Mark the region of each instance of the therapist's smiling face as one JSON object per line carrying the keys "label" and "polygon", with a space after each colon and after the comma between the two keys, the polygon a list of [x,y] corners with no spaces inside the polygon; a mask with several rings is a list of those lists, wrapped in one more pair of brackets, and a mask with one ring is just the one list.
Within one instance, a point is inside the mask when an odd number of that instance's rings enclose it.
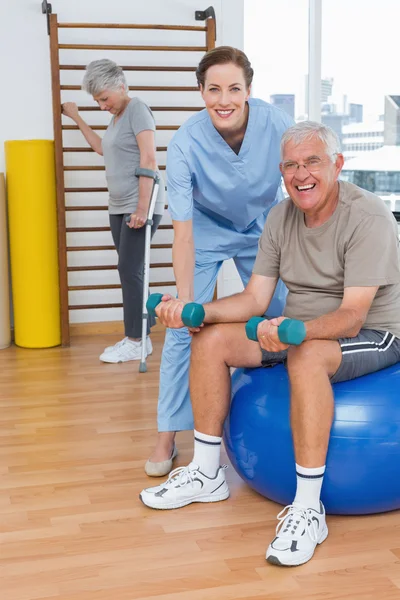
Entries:
{"label": "therapist's smiling face", "polygon": [[246,102],[250,95],[250,89],[246,85],[243,70],[233,63],[212,65],[207,71],[205,79],[204,86],[200,85],[200,91],[213,124],[218,131],[240,130],[240,128],[245,126],[247,119],[247,107]]}

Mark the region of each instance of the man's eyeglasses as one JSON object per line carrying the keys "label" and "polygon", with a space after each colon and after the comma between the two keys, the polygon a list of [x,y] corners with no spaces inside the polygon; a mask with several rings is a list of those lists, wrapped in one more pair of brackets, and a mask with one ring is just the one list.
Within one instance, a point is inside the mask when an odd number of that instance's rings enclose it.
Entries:
{"label": "man's eyeglasses", "polygon": [[317,172],[325,165],[327,161],[316,157],[315,158],[311,158],[307,160],[302,164],[295,162],[287,161],[289,162],[282,163],[282,171],[286,174],[295,174],[300,167],[304,167],[309,173]]}

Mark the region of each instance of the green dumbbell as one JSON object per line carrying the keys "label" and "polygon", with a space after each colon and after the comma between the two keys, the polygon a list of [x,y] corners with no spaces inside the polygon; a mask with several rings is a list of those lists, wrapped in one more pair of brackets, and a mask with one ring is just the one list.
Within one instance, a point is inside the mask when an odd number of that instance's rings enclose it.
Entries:
{"label": "green dumbbell", "polygon": [[[188,327],[198,327],[202,324],[204,319],[205,313],[203,306],[200,304],[192,302],[184,305],[182,312],[181,318],[183,323]],[[157,306],[161,301],[163,294],[159,293],[155,293],[150,295],[147,301],[146,306],[149,314],[156,316],[155,310]]]}
{"label": "green dumbbell", "polygon": [[[290,345],[299,345],[304,341],[306,334],[306,330],[304,322],[296,319],[285,319],[278,327],[278,337],[282,343]],[[247,323],[245,327],[247,336],[250,340],[257,341],[257,331],[258,325],[265,319],[261,317],[252,317]]]}

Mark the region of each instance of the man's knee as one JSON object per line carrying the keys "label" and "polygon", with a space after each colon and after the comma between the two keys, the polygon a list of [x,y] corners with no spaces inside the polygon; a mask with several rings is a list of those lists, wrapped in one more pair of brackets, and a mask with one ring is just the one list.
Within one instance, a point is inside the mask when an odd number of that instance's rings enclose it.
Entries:
{"label": "man's knee", "polygon": [[227,342],[226,329],[222,324],[206,325],[200,332],[194,334],[192,340],[192,354],[201,355],[215,358],[217,356],[223,358],[227,348]]}
{"label": "man's knee", "polygon": [[288,351],[287,362],[289,373],[299,371],[306,373],[312,369],[319,368],[323,368],[330,372],[333,363],[334,365],[340,356],[340,348],[338,342],[331,340],[310,340],[304,342],[298,346],[290,346]]}

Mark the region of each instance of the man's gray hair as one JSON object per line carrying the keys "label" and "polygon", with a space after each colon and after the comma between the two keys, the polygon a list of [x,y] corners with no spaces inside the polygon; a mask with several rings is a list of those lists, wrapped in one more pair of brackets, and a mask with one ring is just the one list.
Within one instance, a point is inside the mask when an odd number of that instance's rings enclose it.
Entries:
{"label": "man's gray hair", "polygon": [[281,160],[283,157],[284,146],[289,142],[293,142],[296,145],[316,137],[322,141],[326,148],[326,152],[334,162],[338,153],[341,153],[340,142],[338,137],[334,130],[323,124],[311,121],[302,121],[287,129],[281,139]]}
{"label": "man's gray hair", "polygon": [[128,87],[125,76],[121,67],[114,62],[108,59],[101,59],[90,62],[86,69],[82,84],[82,89],[93,96],[95,96],[101,93],[105,90],[109,90],[116,91],[123,87],[127,93]]}

